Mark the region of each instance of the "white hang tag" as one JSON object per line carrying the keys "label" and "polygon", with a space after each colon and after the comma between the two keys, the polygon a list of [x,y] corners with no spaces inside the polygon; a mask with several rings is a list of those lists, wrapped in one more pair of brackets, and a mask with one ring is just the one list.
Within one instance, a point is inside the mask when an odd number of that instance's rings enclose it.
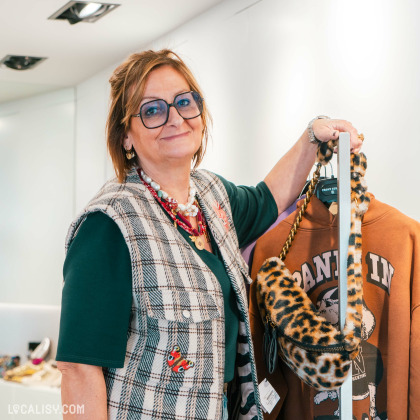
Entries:
{"label": "white hang tag", "polygon": [[265,378],[259,385],[259,392],[260,394],[262,407],[264,412],[270,414],[273,409],[277,403],[280,399],[280,397],[271,384]]}

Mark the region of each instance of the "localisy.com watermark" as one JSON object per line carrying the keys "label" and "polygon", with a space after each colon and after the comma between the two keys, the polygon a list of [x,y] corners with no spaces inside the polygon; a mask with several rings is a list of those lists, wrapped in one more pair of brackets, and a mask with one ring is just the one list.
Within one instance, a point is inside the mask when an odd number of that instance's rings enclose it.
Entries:
{"label": "localisy.com watermark", "polygon": [[8,404],[8,414],[20,414],[24,415],[28,414],[37,415],[60,414],[84,414],[84,405],[68,404],[28,404]]}

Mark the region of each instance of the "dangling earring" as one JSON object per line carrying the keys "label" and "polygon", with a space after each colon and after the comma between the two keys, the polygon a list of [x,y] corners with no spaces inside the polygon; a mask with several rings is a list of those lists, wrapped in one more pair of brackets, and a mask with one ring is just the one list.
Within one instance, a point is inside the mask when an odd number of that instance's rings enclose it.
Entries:
{"label": "dangling earring", "polygon": [[132,145],[131,150],[129,150],[125,149],[126,153],[126,156],[128,160],[130,160],[136,156],[133,146]]}

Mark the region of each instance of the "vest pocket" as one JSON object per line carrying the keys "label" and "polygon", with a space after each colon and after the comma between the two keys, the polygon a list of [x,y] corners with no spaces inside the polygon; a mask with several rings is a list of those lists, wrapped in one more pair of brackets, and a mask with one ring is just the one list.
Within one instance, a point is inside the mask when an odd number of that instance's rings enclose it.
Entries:
{"label": "vest pocket", "polygon": [[145,301],[147,309],[147,315],[152,318],[184,323],[198,323],[215,319],[221,317],[221,312],[213,296],[208,293],[196,291],[184,291],[165,289],[161,289],[145,292]]}
{"label": "vest pocket", "polygon": [[163,289],[159,289],[142,293],[146,309],[146,330],[140,334],[145,341],[143,350],[138,360],[137,371],[137,378],[140,383],[144,383],[148,386],[158,386],[161,393],[170,388],[174,392],[188,392],[192,389],[202,389],[206,394],[218,379],[218,373],[223,371],[223,342],[217,345],[219,339],[224,339],[222,317],[223,309],[216,304],[217,298],[207,292]]}

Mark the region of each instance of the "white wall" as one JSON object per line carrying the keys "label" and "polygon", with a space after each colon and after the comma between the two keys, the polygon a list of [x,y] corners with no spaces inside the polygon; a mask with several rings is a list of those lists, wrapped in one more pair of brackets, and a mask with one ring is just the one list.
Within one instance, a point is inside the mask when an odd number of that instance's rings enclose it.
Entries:
{"label": "white wall", "polygon": [[0,105],[0,185],[1,195],[0,218],[0,302],[50,304],[58,304],[61,299],[62,275],[62,266],[64,259],[64,237],[74,212],[74,89],[67,89],[56,92]]}
{"label": "white wall", "polygon": [[[379,199],[394,206],[411,217],[420,219],[420,200],[413,191],[413,187],[420,178],[417,168],[417,158],[420,154],[420,141],[416,122],[420,113],[419,97],[420,89],[420,30],[415,17],[420,15],[420,4],[414,0],[356,0],[351,2],[334,0],[281,0],[240,1],[233,0],[225,2],[150,45],[142,45],[138,49],[170,47],[179,52],[192,68],[203,89],[214,119],[213,138],[202,166],[221,174],[237,183],[256,184],[303,132],[308,121],[315,115],[324,114],[349,120],[366,136],[364,151],[368,158],[367,179],[370,191]],[[78,98],[95,85],[96,105],[102,107],[104,86],[113,68],[109,68],[77,88]],[[95,120],[89,113],[78,114],[77,126],[96,126],[98,134],[104,125],[105,112]],[[100,186],[95,178],[95,185],[85,185],[86,199]],[[106,174],[111,174],[111,166],[108,161]],[[103,138],[99,137],[95,141],[99,148]]]}
{"label": "white wall", "polygon": [[[237,183],[256,184],[299,137],[312,117],[319,114],[348,119],[366,136],[364,151],[368,158],[368,185],[377,198],[394,206],[413,218],[420,219],[420,201],[413,188],[420,179],[417,164],[420,148],[418,129],[420,82],[420,28],[415,21],[420,12],[420,4],[414,0],[356,0],[349,2],[342,0],[259,0],[226,0],[211,10],[149,45],[139,45],[139,49],[170,47],[180,54],[191,67],[203,89],[214,120],[213,138],[202,166],[214,171]],[[107,157],[104,131],[108,98],[108,81],[115,64],[76,87],[75,110],[71,90],[0,106],[0,157],[2,165],[0,187],[7,192],[2,196],[9,206],[2,206],[0,250],[0,279],[6,286],[1,296],[2,301],[59,304],[64,235],[71,217],[82,208],[107,178],[113,175],[112,165]]]}
{"label": "white wall", "polygon": [[76,87],[75,154],[75,206],[76,212],[80,211],[87,203],[102,185],[104,181],[114,174],[107,172],[107,155],[105,135],[105,126],[108,102],[108,81],[110,73],[110,69],[108,69]]}

